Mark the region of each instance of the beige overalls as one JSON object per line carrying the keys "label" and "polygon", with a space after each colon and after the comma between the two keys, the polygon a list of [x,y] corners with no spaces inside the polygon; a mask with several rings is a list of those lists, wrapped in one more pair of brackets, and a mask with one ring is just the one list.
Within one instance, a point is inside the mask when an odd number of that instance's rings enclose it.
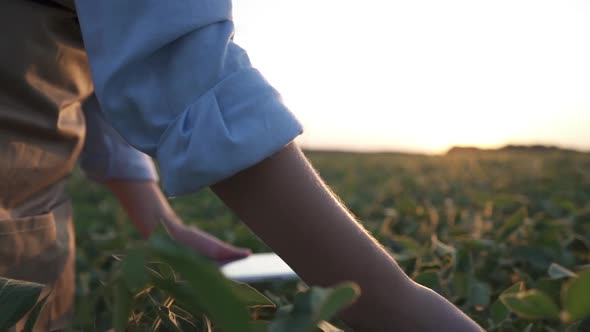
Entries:
{"label": "beige overalls", "polygon": [[[37,282],[47,285],[45,293],[53,289],[34,331],[45,331],[63,328],[71,318],[75,291],[75,246],[70,203],[64,190],[64,183],[73,168],[84,141],[85,127],[81,103],[93,90],[88,63],[75,13],[73,1],[0,0],[0,95],[0,276]],[[16,330],[22,327],[21,321]]]}

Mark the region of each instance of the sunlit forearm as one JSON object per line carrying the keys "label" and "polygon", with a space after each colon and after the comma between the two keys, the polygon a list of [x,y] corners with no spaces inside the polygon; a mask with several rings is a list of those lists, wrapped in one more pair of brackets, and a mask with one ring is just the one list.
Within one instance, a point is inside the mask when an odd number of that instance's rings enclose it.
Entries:
{"label": "sunlit forearm", "polygon": [[109,180],[102,183],[114,193],[132,222],[143,238],[149,238],[151,234],[160,222],[163,220],[177,217],[162,193],[157,183],[153,181],[135,181],[113,180]]}
{"label": "sunlit forearm", "polygon": [[[298,148],[292,144],[270,158],[251,168],[213,186],[214,192],[264,241],[271,247],[309,284],[325,286],[348,280],[354,281],[360,285],[362,292],[360,300],[343,314],[343,318],[360,331],[391,331],[395,329],[406,331],[480,331],[477,326],[452,305],[433,292],[426,292],[409,279],[390,256],[354,219],[322,182]],[[421,307],[426,303],[431,304],[428,308]],[[443,317],[443,322],[433,320]]]}

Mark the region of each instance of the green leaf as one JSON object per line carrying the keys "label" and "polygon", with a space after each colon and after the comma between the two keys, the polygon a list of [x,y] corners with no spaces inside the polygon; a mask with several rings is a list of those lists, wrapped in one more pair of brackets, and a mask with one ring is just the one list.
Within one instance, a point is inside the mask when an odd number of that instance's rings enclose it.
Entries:
{"label": "green leaf", "polygon": [[471,284],[470,282],[468,301],[473,306],[487,307],[490,303],[491,291],[491,287],[486,283],[476,280],[472,280]]}
{"label": "green leaf", "polygon": [[496,245],[494,241],[489,239],[482,239],[466,238],[463,238],[459,239],[455,239],[455,240],[460,242],[461,246],[462,246],[467,249],[473,250],[474,249],[480,250],[484,249],[487,250],[492,249]]}
{"label": "green leaf", "polygon": [[439,289],[441,288],[440,279],[437,272],[433,271],[426,271],[428,272],[423,272],[414,277],[414,281],[426,287],[433,289]]}
{"label": "green leaf", "polygon": [[270,324],[270,322],[268,321],[261,320],[258,320],[250,322],[250,325],[254,332],[267,332],[269,328]]}
{"label": "green leaf", "polygon": [[395,261],[401,264],[406,262],[410,262],[416,258],[416,254],[412,252],[408,251],[403,251],[405,252],[399,253],[392,252],[391,254]]}
{"label": "green leaf", "polygon": [[454,257],[456,256],[457,250],[457,249],[450,245],[444,243],[438,240],[437,236],[433,234],[431,238],[432,243],[435,251],[440,255],[450,255]]}
{"label": "green leaf", "polygon": [[157,262],[149,261],[146,266],[148,267],[155,272],[164,279],[175,281],[177,280],[177,278],[176,274],[170,265],[166,263],[162,262]]}
{"label": "green leaf", "polygon": [[590,331],[590,318],[582,320],[581,320],[568,325],[566,329],[562,332],[585,332]]}
{"label": "green leaf", "polygon": [[129,290],[126,284],[126,282],[120,278],[115,279],[113,287],[114,294],[113,325],[116,332],[122,332],[126,331],[133,303],[133,294]]}
{"label": "green leaf", "polygon": [[126,256],[123,261],[122,266],[122,275],[129,289],[134,293],[144,288],[146,284],[148,279],[145,270],[146,260],[145,255],[143,251],[139,249],[132,249],[128,251]]}
{"label": "green leaf", "polygon": [[52,291],[51,291],[43,297],[40,301],[38,301],[30,312],[22,332],[32,332],[35,324],[39,315],[41,311],[41,310],[46,302]]}
{"label": "green leaf", "polygon": [[516,283],[502,292],[502,295],[507,294],[515,294],[526,291],[525,290],[525,286],[524,282],[518,282]]}
{"label": "green leaf", "polygon": [[[226,332],[245,332],[252,331],[249,324],[249,317],[246,309],[232,291],[228,281],[212,263],[199,256],[195,252],[161,236],[153,236],[148,245],[152,253],[170,265],[174,270],[180,274],[180,278],[186,281],[186,287],[177,287],[178,283],[169,280],[154,278],[154,280],[161,283],[156,286],[166,285],[168,293],[181,302],[189,302],[202,309],[207,316],[217,325]],[[178,292],[185,290],[184,296]]]}
{"label": "green leaf", "polygon": [[314,314],[314,318],[316,321],[316,325],[322,320],[329,320],[342,309],[343,309],[353,303],[360,296],[360,289],[356,284],[350,282],[346,283],[343,283],[330,289],[320,288],[312,289],[310,293],[311,295],[312,307]]}
{"label": "green leaf", "polygon": [[522,292],[503,294],[500,297],[502,303],[518,316],[529,319],[555,319],[559,318],[559,309],[549,296],[538,290],[530,290]]}
{"label": "green leaf", "polygon": [[527,216],[527,211],[525,207],[521,208],[507,219],[506,219],[500,227],[497,233],[497,239],[504,240],[515,230],[522,224]]}
{"label": "green leaf", "polygon": [[575,277],[576,275],[574,272],[556,263],[551,263],[551,264],[548,269],[548,273],[551,278],[554,279],[559,279],[571,277]]}
{"label": "green leaf", "polygon": [[270,325],[269,332],[310,332],[315,331],[316,327],[321,321],[328,320],[341,310],[354,302],[361,292],[356,284],[347,282],[336,286],[332,288],[327,288],[313,287],[304,293],[300,293],[296,297],[293,305],[287,308],[281,308]]}
{"label": "green leaf", "polygon": [[564,285],[562,292],[562,304],[564,311],[562,314],[562,319],[567,322],[571,322],[585,318],[590,317],[590,270],[586,270],[577,274],[579,275]]}
{"label": "green leaf", "polygon": [[536,281],[534,288],[541,291],[551,297],[555,303],[560,303],[560,295],[563,281],[561,279],[541,278]]}
{"label": "green leaf", "polygon": [[458,298],[463,298],[467,297],[469,288],[469,280],[468,276],[464,273],[460,272],[455,272],[452,277],[451,282],[453,287],[454,293]]}
{"label": "green leaf", "polygon": [[34,307],[44,286],[40,284],[24,281],[4,278],[0,278],[0,331],[7,330],[14,325]]}
{"label": "green leaf", "polygon": [[237,297],[240,302],[249,307],[277,307],[273,302],[250,285],[243,283],[235,281],[229,281],[228,285],[230,288],[233,294]]}
{"label": "green leaf", "polygon": [[463,249],[459,250],[457,254],[454,268],[456,272],[464,273],[464,275],[468,276],[473,275],[474,271],[474,265],[472,252],[467,250]]}
{"label": "green leaf", "polygon": [[491,309],[491,316],[494,326],[498,326],[500,325],[510,317],[510,310],[500,301],[502,300],[497,300],[492,304]]}
{"label": "green leaf", "polygon": [[400,235],[394,235],[393,240],[400,245],[405,249],[410,251],[414,253],[417,253],[421,251],[421,245],[413,238],[408,236]]}

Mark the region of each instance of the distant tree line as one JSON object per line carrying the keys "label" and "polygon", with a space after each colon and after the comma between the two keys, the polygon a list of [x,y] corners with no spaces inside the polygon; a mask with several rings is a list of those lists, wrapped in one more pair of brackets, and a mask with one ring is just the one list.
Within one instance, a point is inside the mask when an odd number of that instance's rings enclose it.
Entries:
{"label": "distant tree line", "polygon": [[500,148],[492,149],[484,149],[476,147],[464,146],[455,146],[448,150],[447,154],[468,154],[477,153],[500,152],[581,152],[576,150],[564,148],[552,145],[544,145],[540,144],[530,145],[522,145],[510,144]]}

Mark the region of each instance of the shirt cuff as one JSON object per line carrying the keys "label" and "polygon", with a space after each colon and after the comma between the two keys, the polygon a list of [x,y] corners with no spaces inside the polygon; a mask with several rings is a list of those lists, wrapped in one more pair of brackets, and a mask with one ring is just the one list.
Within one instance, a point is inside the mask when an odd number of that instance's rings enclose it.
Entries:
{"label": "shirt cuff", "polygon": [[171,197],[193,192],[222,180],[256,164],[282,149],[303,131],[301,124],[283,103],[279,94],[263,77],[255,68],[247,68],[234,73],[220,82],[191,105],[170,124],[161,137],[157,148],[156,157],[159,162],[164,192]]}

